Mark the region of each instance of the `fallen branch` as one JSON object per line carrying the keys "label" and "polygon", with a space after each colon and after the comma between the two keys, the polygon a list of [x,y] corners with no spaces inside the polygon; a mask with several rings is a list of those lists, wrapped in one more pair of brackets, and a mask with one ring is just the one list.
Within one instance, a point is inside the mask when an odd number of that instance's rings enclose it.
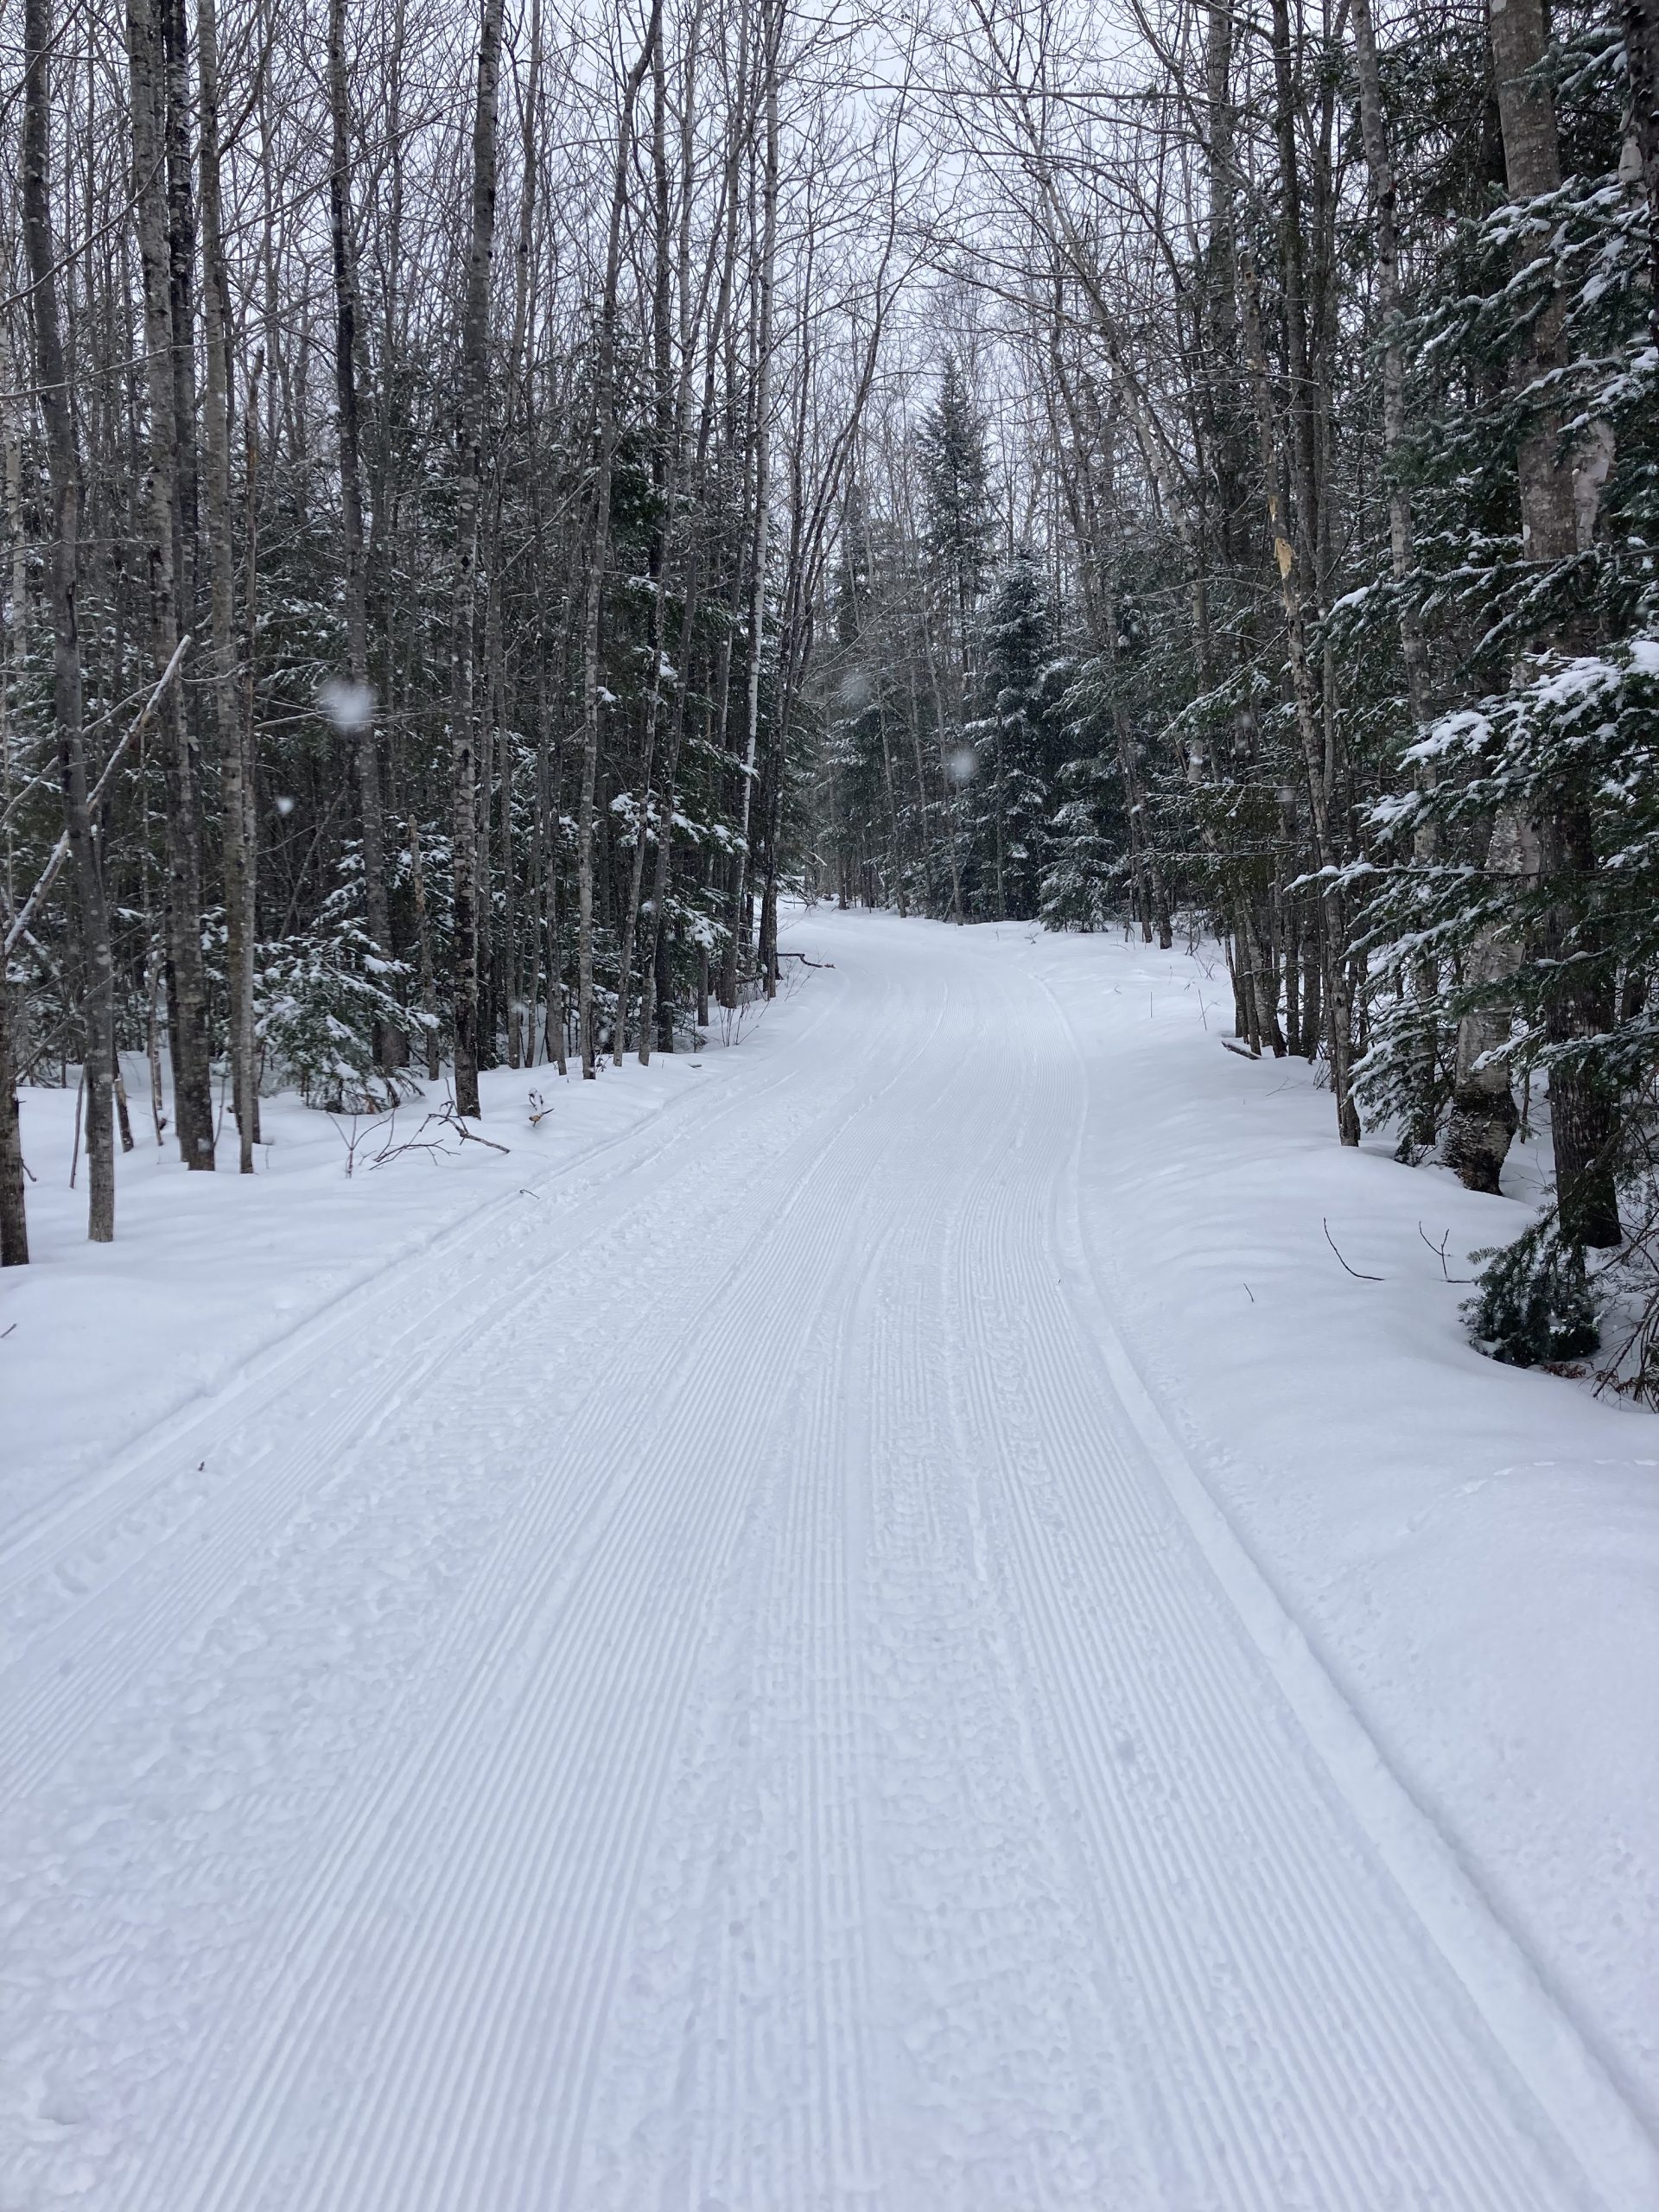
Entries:
{"label": "fallen branch", "polygon": [[1353,1268],[1347,1262],[1336,1245],[1328,1227],[1328,1221],[1322,1217],[1322,1224],[1326,1242],[1344,1268],[1354,1279],[1371,1282],[1382,1282],[1385,1279],[1377,1275],[1365,1274]]}
{"label": "fallen branch", "polygon": [[1262,1057],[1259,1052],[1251,1051],[1245,1046],[1233,1040],[1222,1039],[1224,1048],[1235,1054],[1251,1061],[1258,1061]]}
{"label": "fallen branch", "polygon": [[780,949],[776,956],[780,959],[791,958],[800,961],[807,967],[823,969],[834,968],[835,963],[813,960],[802,952]]}
{"label": "fallen branch", "polygon": [[481,1136],[467,1127],[464,1120],[456,1111],[454,1100],[449,1099],[437,1114],[428,1117],[452,1128],[463,1142],[469,1141],[483,1145],[505,1154],[510,1154],[510,1148],[505,1145]]}
{"label": "fallen branch", "polygon": [[[391,1141],[395,1132],[395,1108],[382,1149],[370,1156],[370,1167],[378,1168],[413,1154],[423,1154],[432,1159],[454,1157],[461,1143],[477,1143],[505,1154],[512,1148],[480,1135],[468,1128],[456,1112],[453,1098],[446,1100],[442,1109],[426,1115],[416,1135],[394,1145]],[[429,1136],[426,1132],[436,1122],[440,1133]],[[442,1132],[447,1132],[460,1141],[453,1146]]]}

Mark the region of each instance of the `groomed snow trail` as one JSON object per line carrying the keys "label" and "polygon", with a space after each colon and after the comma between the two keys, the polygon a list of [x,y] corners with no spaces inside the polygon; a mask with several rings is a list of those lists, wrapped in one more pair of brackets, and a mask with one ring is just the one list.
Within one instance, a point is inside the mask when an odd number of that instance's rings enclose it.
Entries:
{"label": "groomed snow trail", "polygon": [[270,2212],[1637,2212],[1649,2170],[1630,2119],[1541,1989],[1505,2014],[1491,1991],[1527,1967],[1462,1897],[1413,1888],[1426,1849],[1332,1759],[1310,1658],[1233,1575],[1136,1393],[1077,1225],[1074,1179],[1089,1123],[1086,1068],[1062,1012],[985,934],[861,916],[806,918],[791,943],[827,956],[740,1077],[641,1127],[294,1340],[0,1555],[6,1636],[0,2201],[3,2211]]}

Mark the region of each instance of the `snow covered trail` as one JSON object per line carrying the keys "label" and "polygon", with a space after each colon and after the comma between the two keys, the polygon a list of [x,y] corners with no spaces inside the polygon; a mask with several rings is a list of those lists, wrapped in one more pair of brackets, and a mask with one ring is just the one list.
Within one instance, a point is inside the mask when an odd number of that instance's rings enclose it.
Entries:
{"label": "snow covered trail", "polygon": [[791,942],[826,957],[750,1077],[683,1100],[513,1207],[500,1207],[244,1376],[0,1554],[10,1663],[1,1715],[8,1891],[0,1978],[0,2209],[140,2212],[1632,2212],[1658,2199],[1651,2145],[1349,1714],[1186,1468],[1122,1350],[1077,1219],[1088,1075],[1062,1006],[975,933],[869,917],[811,916]]}

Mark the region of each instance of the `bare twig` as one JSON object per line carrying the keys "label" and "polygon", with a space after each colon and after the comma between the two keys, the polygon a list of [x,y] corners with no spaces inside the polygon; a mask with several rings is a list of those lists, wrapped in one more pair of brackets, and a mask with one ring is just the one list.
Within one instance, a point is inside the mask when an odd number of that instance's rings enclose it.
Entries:
{"label": "bare twig", "polygon": [[1386,1280],[1381,1276],[1363,1273],[1353,1268],[1347,1262],[1336,1245],[1329,1230],[1328,1220],[1322,1218],[1322,1224],[1326,1242],[1346,1271],[1357,1280],[1375,1282],[1380,1282]]}
{"label": "bare twig", "polygon": [[1420,1220],[1417,1225],[1420,1236],[1427,1247],[1440,1259],[1444,1276],[1447,1283],[1465,1286],[1472,1284],[1474,1278],[1452,1278],[1449,1274],[1446,1248],[1449,1241],[1450,1230],[1446,1231],[1440,1245],[1436,1246],[1428,1237]]}

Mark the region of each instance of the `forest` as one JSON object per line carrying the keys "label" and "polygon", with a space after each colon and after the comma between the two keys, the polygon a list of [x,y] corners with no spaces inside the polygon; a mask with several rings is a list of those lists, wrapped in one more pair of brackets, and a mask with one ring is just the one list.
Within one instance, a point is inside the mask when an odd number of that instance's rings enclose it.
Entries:
{"label": "forest", "polygon": [[1494,1192],[1516,1138],[1547,1130],[1554,1190],[1532,1229],[1484,1260],[1468,1314],[1478,1342],[1518,1365],[1610,1350],[1638,1396],[1659,1391],[1659,6],[1459,0],[932,0],[920,10],[770,0],[639,0],[618,10],[396,0],[7,0],[0,380],[7,549],[0,699],[0,1260],[27,1261],[29,1088],[75,1085],[91,1237],[115,1236],[118,1150],[167,1145],[193,1170],[253,1173],[263,1095],[362,1114],[428,1090],[476,1118],[479,1071],[675,1053],[778,987],[780,901],[826,898],[948,921],[1223,942],[1241,1052],[1315,1063],[1340,1145],[1376,1137]]}

